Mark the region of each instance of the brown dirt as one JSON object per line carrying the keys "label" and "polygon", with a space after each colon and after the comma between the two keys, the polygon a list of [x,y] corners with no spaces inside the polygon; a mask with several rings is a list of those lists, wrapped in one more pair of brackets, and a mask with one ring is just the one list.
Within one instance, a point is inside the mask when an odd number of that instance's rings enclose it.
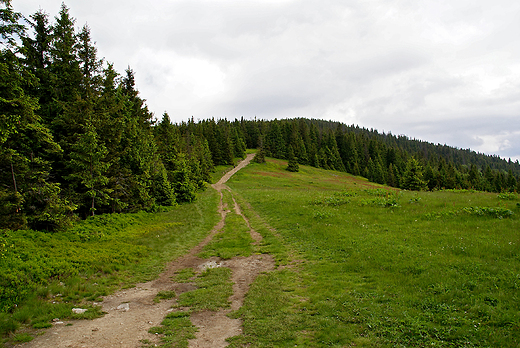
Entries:
{"label": "brown dirt", "polygon": [[[177,294],[195,289],[194,285],[187,283],[176,283],[171,280],[177,270],[189,267],[200,270],[210,263],[216,264],[222,267],[228,267],[232,270],[233,294],[230,298],[231,308],[215,312],[205,311],[192,314],[190,321],[199,328],[195,339],[189,341],[189,347],[223,347],[227,345],[226,338],[242,334],[241,320],[227,317],[228,313],[241,307],[249,286],[258,274],[274,268],[274,259],[269,255],[253,255],[249,257],[238,257],[223,261],[217,258],[203,259],[196,256],[215,234],[223,229],[227,208],[222,203],[222,189],[231,190],[224,184],[231,176],[250,162],[254,155],[250,154],[232,170],[225,174],[220,181],[212,186],[221,194],[219,209],[221,219],[204,240],[187,254],[169,264],[164,272],[154,281],[138,284],[134,288],[120,291],[104,298],[101,304],[106,316],[92,320],[72,320],[57,324],[30,342],[16,345],[16,347],[30,348],[34,347],[47,348],[75,348],[142,347],[140,340],[146,339],[152,342],[159,342],[159,337],[147,332],[151,327],[160,325],[165,316],[171,311],[175,300],[162,300],[159,304],[152,301],[157,293],[164,290],[175,290]],[[262,238],[260,234],[251,229],[250,233],[255,242],[259,242]],[[240,210],[238,204],[234,201],[234,210],[243,217],[250,228],[249,223]]]}

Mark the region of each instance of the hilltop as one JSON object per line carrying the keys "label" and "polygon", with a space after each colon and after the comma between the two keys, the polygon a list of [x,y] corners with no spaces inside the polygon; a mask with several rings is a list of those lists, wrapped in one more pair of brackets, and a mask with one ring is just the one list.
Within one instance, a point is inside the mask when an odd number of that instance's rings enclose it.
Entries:
{"label": "hilltop", "polygon": [[[53,23],[43,9],[22,20],[22,15],[14,11],[7,1],[2,18],[2,33],[5,43],[1,51],[2,87],[2,135],[0,139],[0,228],[56,231],[69,229],[76,220],[105,213],[134,213],[140,211],[157,211],[160,206],[173,206],[194,200],[197,192],[209,182],[215,166],[233,164],[234,158],[244,158],[246,149],[262,149],[267,156],[283,159],[293,156],[298,164],[346,172],[365,177],[374,182],[405,189],[470,189],[494,192],[518,192],[520,163],[441,145],[436,145],[408,138],[328,121],[303,119],[265,120],[203,120],[195,123],[193,119],[174,125],[166,112],[158,122],[135,85],[135,72],[129,67],[122,75],[104,59],[99,58],[87,24],[78,30],[68,8],[63,4]],[[410,186],[408,166],[413,166],[418,185]]]}

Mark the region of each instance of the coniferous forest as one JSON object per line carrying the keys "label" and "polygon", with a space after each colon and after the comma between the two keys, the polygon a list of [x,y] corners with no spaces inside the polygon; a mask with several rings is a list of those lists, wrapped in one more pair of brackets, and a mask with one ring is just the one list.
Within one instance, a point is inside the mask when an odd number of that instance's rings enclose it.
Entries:
{"label": "coniferous forest", "polygon": [[192,119],[178,124],[172,123],[167,113],[157,119],[149,109],[136,87],[134,71],[130,68],[122,73],[116,71],[111,63],[99,58],[87,24],[79,29],[66,6],[54,17],[41,10],[24,18],[11,7],[10,0],[1,0],[0,105],[0,228],[9,229],[29,228],[49,231],[65,229],[75,220],[98,214],[157,210],[161,206],[169,206],[195,200],[197,191],[204,189],[216,165],[233,164],[234,159],[245,157],[246,148],[259,149],[264,156],[290,160],[297,171],[298,164],[345,172],[365,177],[373,182],[411,190],[468,189],[495,192],[520,191],[520,164],[493,156],[384,133],[330,121],[304,119],[246,120],[209,119],[197,122]]}

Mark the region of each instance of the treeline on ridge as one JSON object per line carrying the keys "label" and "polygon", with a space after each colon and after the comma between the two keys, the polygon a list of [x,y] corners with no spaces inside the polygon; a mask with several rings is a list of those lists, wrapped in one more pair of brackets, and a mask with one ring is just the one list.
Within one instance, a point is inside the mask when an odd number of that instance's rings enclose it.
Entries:
{"label": "treeline on ridge", "polygon": [[215,165],[232,164],[235,157],[244,158],[246,148],[258,148],[267,156],[284,159],[295,157],[299,164],[347,172],[365,177],[374,182],[407,189],[472,189],[497,192],[519,190],[520,163],[459,149],[428,143],[329,121],[302,119],[268,120],[205,120],[196,122],[192,119],[179,124],[172,124],[166,112],[160,121],[156,121],[135,86],[134,73],[129,67],[121,76],[111,64],[99,58],[87,24],[76,32],[75,21],[64,4],[52,23],[43,9],[29,17],[26,25],[22,24],[22,16],[12,10],[9,0],[0,0],[2,4],[0,33],[2,40],[0,63],[0,228],[53,230],[65,228],[75,219],[97,214],[149,210],[195,200],[197,190],[204,188]]}

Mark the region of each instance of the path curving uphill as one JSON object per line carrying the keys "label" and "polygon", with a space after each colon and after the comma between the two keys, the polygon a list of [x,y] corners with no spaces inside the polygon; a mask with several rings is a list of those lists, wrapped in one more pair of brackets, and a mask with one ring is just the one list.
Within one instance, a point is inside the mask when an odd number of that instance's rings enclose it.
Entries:
{"label": "path curving uphill", "polygon": [[[17,345],[16,347],[37,348],[105,348],[113,347],[124,348],[142,347],[142,340],[160,343],[157,336],[147,332],[151,327],[158,326],[170,311],[175,299],[155,303],[154,298],[159,291],[174,290],[178,294],[194,289],[187,283],[176,283],[171,280],[178,270],[185,268],[201,269],[209,262],[217,262],[223,267],[228,267],[232,270],[233,294],[229,299],[232,308],[215,312],[209,311],[198,312],[191,315],[191,322],[199,328],[195,339],[189,340],[189,347],[207,347],[217,348],[227,346],[226,338],[241,334],[242,324],[240,320],[227,318],[227,314],[240,308],[250,285],[259,273],[273,269],[275,260],[269,255],[253,255],[249,257],[237,257],[227,260],[219,260],[218,258],[202,259],[196,256],[211,239],[224,228],[226,214],[232,209],[245,220],[246,224],[250,227],[249,222],[241,212],[239,206],[233,197],[234,207],[227,207],[223,202],[223,190],[231,191],[225,184],[235,173],[247,165],[255,155],[250,154],[234,168],[228,172],[212,187],[220,193],[221,197],[219,208],[221,219],[204,240],[185,255],[170,263],[162,274],[154,281],[138,284],[134,288],[120,291],[104,298],[101,304],[106,316],[92,320],[74,320],[55,325],[30,342]],[[256,244],[262,238],[260,234],[251,229],[250,234]]]}

